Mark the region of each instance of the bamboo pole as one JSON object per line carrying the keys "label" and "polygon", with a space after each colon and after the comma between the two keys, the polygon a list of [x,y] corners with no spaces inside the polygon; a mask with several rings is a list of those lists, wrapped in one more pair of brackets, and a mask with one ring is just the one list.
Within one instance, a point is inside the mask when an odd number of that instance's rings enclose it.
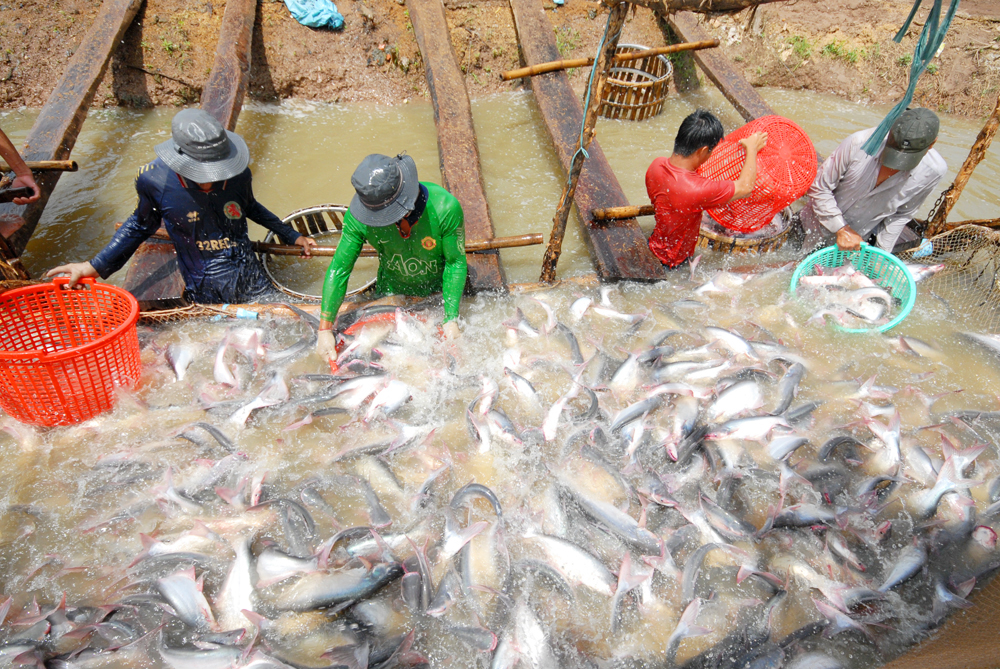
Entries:
{"label": "bamboo pole", "polygon": [[[26,161],[27,166],[32,172],[45,171],[59,171],[76,172],[79,168],[76,160],[45,160],[43,161]],[[6,172],[11,171],[11,167],[4,162],[0,160],[0,172]]]}
{"label": "bamboo pole", "polygon": [[[527,233],[529,234],[495,238],[479,241],[467,241],[465,245],[465,253],[471,253],[483,252],[492,250],[539,245],[544,243],[544,236],[540,233]],[[254,249],[258,252],[266,253],[270,255],[295,256],[302,256],[303,248],[297,245],[266,244],[262,242],[253,242]],[[311,249],[311,257],[332,257],[336,253],[337,246],[318,246]],[[362,246],[361,257],[377,257],[377,250],[366,244]],[[153,239],[171,241],[169,235],[161,228],[149,236]],[[122,224],[118,223],[115,228],[120,228]]]}
{"label": "bamboo pole", "polygon": [[[548,62],[504,72],[500,76],[503,81],[507,81],[572,68],[590,67],[594,62],[594,58],[581,58]],[[614,64],[655,56],[693,50],[697,50],[718,47],[720,43],[717,39],[676,44],[623,54],[614,55],[613,60]]]}
{"label": "bamboo pole", "polygon": [[[500,249],[539,245],[545,241],[541,232],[517,236],[496,238],[479,241],[467,241],[465,247],[466,254]],[[254,250],[271,255],[292,256],[303,256],[303,248],[296,245],[265,244],[260,242],[254,242]],[[317,246],[310,250],[310,257],[330,257],[336,254],[336,247]],[[376,249],[365,244],[361,251],[361,257],[377,257],[378,253]]]}
{"label": "bamboo pole", "polygon": [[584,111],[584,119],[580,150],[574,154],[568,177],[553,220],[553,227],[542,263],[539,281],[549,283],[554,282],[556,275],[556,267],[561,251],[567,220],[585,157],[585,150],[590,144],[594,136],[598,111],[602,101],[602,93],[621,34],[624,22],[631,5],[626,2],[621,2],[610,9],[606,31],[607,40],[594,65],[589,93],[588,105]]}
{"label": "bamboo pole", "polygon": [[966,160],[957,174],[954,182],[944,193],[942,201],[933,214],[929,219],[926,235],[930,237],[945,231],[948,227],[946,223],[948,215],[961,194],[976,167],[983,159],[1000,125],[1000,96],[998,96],[997,103],[995,108],[977,137]]}
{"label": "bamboo pole", "polygon": [[642,216],[654,215],[655,211],[653,205],[644,205],[640,206],[625,206],[593,209],[592,216],[595,221],[626,219]]}

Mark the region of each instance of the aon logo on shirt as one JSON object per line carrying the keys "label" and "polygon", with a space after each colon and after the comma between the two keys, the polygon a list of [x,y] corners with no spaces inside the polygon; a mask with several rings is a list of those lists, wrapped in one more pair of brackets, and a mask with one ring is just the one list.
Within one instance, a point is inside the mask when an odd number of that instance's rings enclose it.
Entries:
{"label": "aon logo on shirt", "polygon": [[425,260],[420,258],[412,257],[404,259],[401,254],[394,254],[387,263],[387,269],[399,275],[408,276],[415,276],[424,275],[430,273],[436,274],[438,271],[438,264],[436,260]]}

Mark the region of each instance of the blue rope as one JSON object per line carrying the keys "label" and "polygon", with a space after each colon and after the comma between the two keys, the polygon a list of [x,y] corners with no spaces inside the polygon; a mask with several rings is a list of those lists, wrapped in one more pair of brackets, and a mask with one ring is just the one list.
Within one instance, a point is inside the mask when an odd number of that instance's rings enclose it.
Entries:
{"label": "blue rope", "polygon": [[[581,122],[579,145],[571,160],[571,164],[575,161],[577,156],[582,153],[584,159],[589,159],[589,154],[584,147],[584,140],[586,117],[586,111],[589,107],[594,81],[595,73],[597,69],[597,63],[605,45],[610,27],[611,15],[609,11],[608,21],[598,46],[594,63],[589,76],[587,89],[584,101],[583,109],[584,113]],[[570,174],[568,172],[567,177],[567,185],[571,182]]]}
{"label": "blue rope", "polygon": [[[909,83],[903,98],[880,123],[863,147],[868,155],[874,156],[878,151],[892,126],[912,101],[918,80],[938,51],[957,10],[960,0],[952,0],[943,21],[941,21],[942,0],[935,0],[920,35],[912,60],[909,76]],[[922,1],[915,0],[913,8],[899,31],[893,40],[899,44],[906,33]]]}

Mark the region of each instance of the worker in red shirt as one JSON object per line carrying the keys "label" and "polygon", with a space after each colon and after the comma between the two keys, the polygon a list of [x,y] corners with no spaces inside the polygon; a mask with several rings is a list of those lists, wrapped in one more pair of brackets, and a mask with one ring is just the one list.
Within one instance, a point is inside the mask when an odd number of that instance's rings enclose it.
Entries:
{"label": "worker in red shirt", "polygon": [[703,211],[747,196],[751,193],[756,177],[756,155],[767,143],[767,133],[755,133],[739,141],[746,151],[746,160],[737,181],[714,181],[697,174],[696,170],[708,160],[715,147],[724,138],[724,129],[718,118],[708,111],[700,109],[686,117],[679,127],[672,155],[668,158],[661,157],[654,160],[646,172],[646,189],[655,210],[655,227],[648,241],[649,248],[664,265],[671,268],[677,267],[693,253],[696,245]]}

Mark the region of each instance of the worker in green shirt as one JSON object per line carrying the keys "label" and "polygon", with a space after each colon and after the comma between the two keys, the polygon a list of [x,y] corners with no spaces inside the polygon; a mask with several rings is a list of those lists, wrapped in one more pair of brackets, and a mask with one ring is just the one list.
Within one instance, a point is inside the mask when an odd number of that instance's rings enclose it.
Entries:
{"label": "worker in green shirt", "polygon": [[456,320],[467,273],[463,211],[457,199],[438,184],[418,182],[415,161],[408,155],[389,156],[374,154],[365,157],[350,179],[356,191],[344,218],[340,241],[324,281],[317,352],[324,357],[336,356],[333,326],[346,293],[348,280],[365,241],[378,251],[379,265],[376,287],[377,293],[426,296],[439,290],[443,293],[444,311],[443,330],[449,339],[459,336]]}

